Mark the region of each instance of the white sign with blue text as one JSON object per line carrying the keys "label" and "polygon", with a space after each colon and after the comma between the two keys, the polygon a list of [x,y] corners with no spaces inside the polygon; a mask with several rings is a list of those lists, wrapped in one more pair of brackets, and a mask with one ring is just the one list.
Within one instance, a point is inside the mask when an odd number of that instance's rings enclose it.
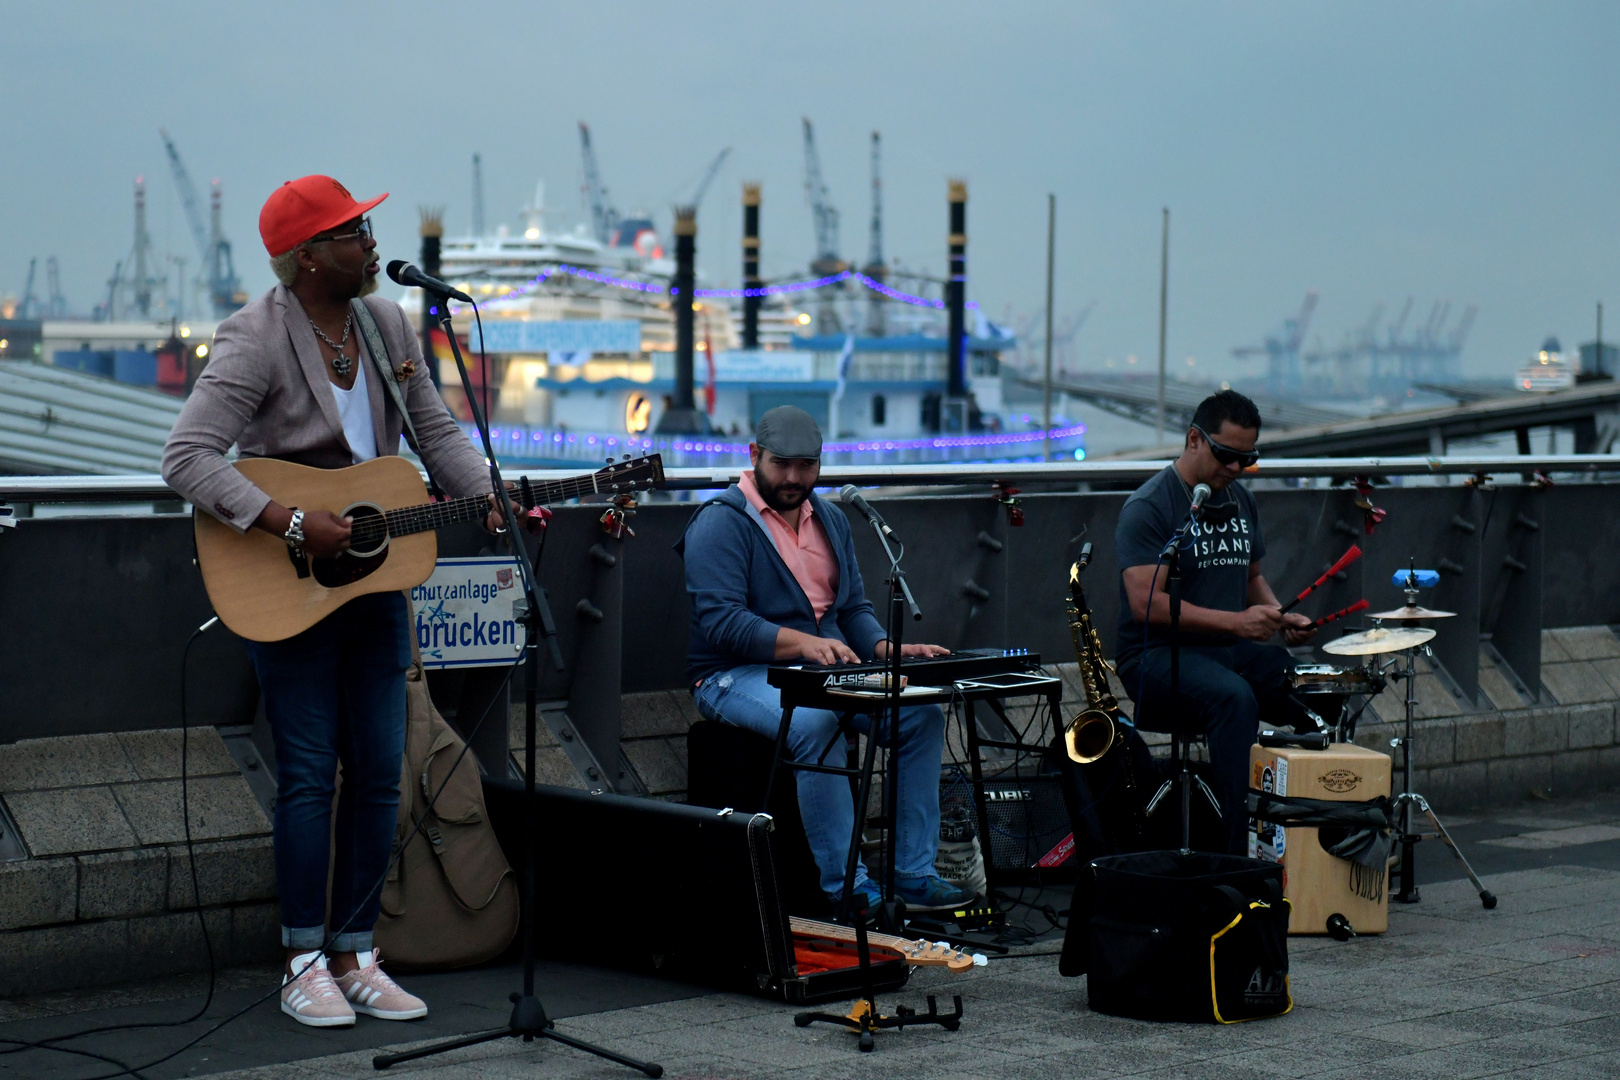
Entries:
{"label": "white sign with blue text", "polygon": [[430,579],[411,590],[416,635],[424,669],[500,666],[511,664],[521,654],[525,639],[524,627],[513,619],[512,605],[523,593],[514,561],[508,557],[440,558]]}

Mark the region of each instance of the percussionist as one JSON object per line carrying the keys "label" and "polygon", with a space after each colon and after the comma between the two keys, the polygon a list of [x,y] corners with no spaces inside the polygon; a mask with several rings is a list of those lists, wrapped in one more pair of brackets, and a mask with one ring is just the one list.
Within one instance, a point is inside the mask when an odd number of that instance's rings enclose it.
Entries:
{"label": "percussionist", "polygon": [[[886,659],[890,645],[864,592],[848,518],[813,492],[819,475],[822,435],[814,418],[799,408],[782,405],[763,414],[750,447],[751,469],[721,495],[698,508],[676,548],[683,556],[692,611],[687,675],[701,715],[776,739],[782,716],[779,691],[766,682],[771,663],[834,664]],[[936,705],[903,708],[898,737],[899,772],[896,883],[897,895],[913,910],[943,909],[969,904],[976,898],[933,872],[939,834],[939,781],[944,739],[944,715]],[[855,812],[848,781],[841,776],[795,769],[799,806],[823,891],[835,902],[841,898]],[[796,761],[815,760],[835,736],[839,717],[831,711],[800,708],[793,711],[787,746]],[[875,908],[884,897],[859,862],[855,882],[857,900]],[[904,644],[902,657],[931,657],[949,652],[936,645]],[[891,746],[887,714],[879,720],[879,739]],[[869,718],[858,717],[857,726],[868,731]]]}
{"label": "percussionist", "polygon": [[[1315,635],[1308,617],[1285,613],[1260,569],[1265,550],[1255,500],[1237,478],[1256,461],[1261,419],[1256,405],[1242,394],[1227,389],[1204,399],[1195,412],[1180,457],[1133,493],[1122,510],[1115,537],[1116,554],[1122,570],[1117,665],[1122,684],[1138,704],[1140,724],[1149,730],[1205,731],[1228,852],[1246,854],[1249,753],[1262,715],[1282,726],[1293,722],[1298,711],[1287,696],[1291,654],[1272,641],[1280,632],[1287,645],[1302,644]],[[1200,482],[1213,489],[1200,522],[1195,522],[1179,554],[1181,581],[1179,697],[1171,699],[1170,678],[1168,570],[1160,558],[1164,548],[1189,516],[1193,491]]]}

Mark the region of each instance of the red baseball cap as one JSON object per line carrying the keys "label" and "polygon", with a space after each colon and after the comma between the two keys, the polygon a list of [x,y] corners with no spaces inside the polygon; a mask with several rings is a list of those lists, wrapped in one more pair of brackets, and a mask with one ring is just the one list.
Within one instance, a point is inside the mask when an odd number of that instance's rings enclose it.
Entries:
{"label": "red baseball cap", "polygon": [[282,255],[321,232],[335,227],[370,210],[388,197],[388,192],[365,202],[357,202],[343,185],[329,176],[315,174],[285,183],[268,198],[261,211],[259,225],[262,240],[272,258]]}

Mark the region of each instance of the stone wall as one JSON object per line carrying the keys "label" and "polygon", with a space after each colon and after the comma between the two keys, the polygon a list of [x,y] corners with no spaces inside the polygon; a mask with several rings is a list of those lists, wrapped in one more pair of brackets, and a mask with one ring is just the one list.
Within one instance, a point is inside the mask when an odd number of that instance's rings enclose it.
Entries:
{"label": "stone wall", "polygon": [[[180,732],[167,730],[26,740],[0,747],[0,799],[10,823],[0,820],[0,869],[0,995],[100,984],[204,968],[207,961],[197,917],[181,811]],[[279,924],[269,822],[215,728],[191,731],[188,749],[190,815],[201,901],[217,961],[224,966],[274,957],[279,951]]]}
{"label": "stone wall", "polygon": [[[202,969],[206,964],[188,869],[180,809],[180,734],[167,730],[24,740],[0,748],[0,996]],[[1541,695],[1532,702],[1486,647],[1481,650],[1481,701],[1458,701],[1440,674],[1421,664],[1416,682],[1415,787],[1442,813],[1538,798],[1554,798],[1620,786],[1617,706],[1620,702],[1620,636],[1602,626],[1544,631]],[[202,905],[220,965],[272,959],[279,953],[275,876],[269,821],[224,741],[213,727],[192,730],[189,747],[191,817]],[[650,796],[683,801],[687,784],[686,731],[699,718],[689,694],[675,690],[623,696],[623,752]],[[1390,739],[1403,730],[1403,687],[1394,683],[1370,704],[1359,725],[1357,743],[1388,752]],[[540,724],[536,776],[542,783],[586,787],[546,724]],[[1084,697],[1073,662],[1053,666],[1065,683],[1065,711],[1072,711]],[[513,763],[522,768],[522,710],[514,710],[510,731]],[[1028,718],[1027,706],[1008,710],[1015,722]],[[1113,691],[1130,704],[1116,679]]]}

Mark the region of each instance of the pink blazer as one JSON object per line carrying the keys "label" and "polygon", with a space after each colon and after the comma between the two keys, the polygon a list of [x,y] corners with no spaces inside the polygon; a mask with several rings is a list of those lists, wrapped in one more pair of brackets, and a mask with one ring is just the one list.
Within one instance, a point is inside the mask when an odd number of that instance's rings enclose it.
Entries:
{"label": "pink blazer", "polygon": [[[328,374],[308,318],[296,296],[281,284],[221,322],[216,332],[210,356],[167,441],[162,460],[162,477],[176,492],[239,531],[246,531],[271,499],[230,465],[223,455],[235,444],[240,458],[271,457],[320,468],[343,468],[353,463]],[[417,451],[448,494],[459,497],[492,490],[483,457],[450,415],[427,373],[417,337],[399,304],[373,296],[366,299],[395,367],[414,361],[416,371],[401,387],[420,442]],[[366,374],[378,453],[397,454],[404,423],[373,365]],[[372,364],[362,338],[362,363]]]}

